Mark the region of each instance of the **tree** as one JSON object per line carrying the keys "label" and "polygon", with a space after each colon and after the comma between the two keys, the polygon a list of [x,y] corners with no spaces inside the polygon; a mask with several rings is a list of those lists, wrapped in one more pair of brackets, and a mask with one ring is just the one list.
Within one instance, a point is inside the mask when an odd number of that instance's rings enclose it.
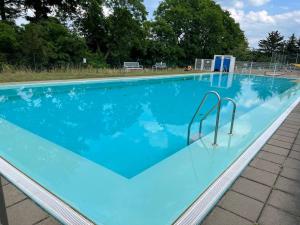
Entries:
{"label": "tree", "polygon": [[111,13],[106,19],[107,23],[107,37],[106,52],[105,57],[108,63],[112,65],[116,65],[121,66],[122,62],[128,60],[139,60],[143,56],[144,52],[145,33],[144,26],[144,21],[145,23],[147,13],[144,5],[143,4],[142,0],[106,0],[106,5]]}
{"label": "tree", "polygon": [[39,21],[43,19],[47,19],[50,13],[61,12],[59,13],[63,15],[66,14],[71,14],[75,12],[77,6],[81,0],[63,0],[65,1],[57,0],[24,0],[24,6],[27,8],[33,9],[34,11],[34,15],[33,17],[27,16],[27,19],[31,21]]}
{"label": "tree", "polygon": [[284,43],[284,37],[278,32],[280,31],[273,31],[270,33],[268,33],[268,35],[266,39],[264,40],[260,40],[259,43],[259,47],[261,52],[266,54],[271,57],[272,53],[278,53],[283,51]]}
{"label": "tree", "polygon": [[297,44],[298,53],[300,53],[300,36],[299,39],[297,41],[296,46]]}
{"label": "tree", "polygon": [[[0,59],[6,63],[17,65],[20,64],[39,69],[50,68],[56,66],[82,63],[82,57],[86,57],[93,66],[99,67],[107,64],[120,67],[127,60],[141,61],[143,65],[149,66],[156,62],[164,61],[173,66],[182,66],[193,63],[195,58],[211,58],[215,54],[233,54],[245,60],[248,56],[248,44],[243,32],[228,11],[222,10],[220,6],[212,0],[162,0],[155,13],[155,19],[150,21],[146,19],[147,13],[142,0],[13,0],[0,0],[0,14],[1,18],[0,27]],[[30,8],[34,12],[34,16],[28,16],[29,24],[19,27],[13,24],[13,20]]]}
{"label": "tree", "polygon": [[49,20],[44,20],[37,23],[31,23],[25,26],[23,31],[21,34],[21,41],[22,51],[24,55],[24,63],[32,67],[37,69],[42,68],[50,68],[54,66],[57,66],[73,64],[79,64],[82,60],[82,58],[86,56],[87,52],[87,48],[83,39],[72,33],[56,19],[52,18],[47,19]]}
{"label": "tree", "polygon": [[292,34],[289,38],[286,43],[286,50],[287,54],[289,54],[293,55],[297,53],[298,51],[297,43],[297,39],[295,35],[296,34]]}
{"label": "tree", "polygon": [[2,21],[6,21],[8,20],[10,21],[20,16],[22,4],[23,4],[23,0],[0,0],[0,17]]}
{"label": "tree", "polygon": [[238,24],[231,18],[229,13],[222,10],[220,6],[213,1],[209,0],[163,0],[155,13],[155,20],[166,27],[170,27],[173,31],[166,33],[158,33],[154,35],[159,40],[164,36],[168,35],[167,40],[175,40],[167,45],[166,48],[175,49],[179,47],[182,53],[178,60],[183,63],[192,63],[196,57],[211,57],[215,54],[229,53],[234,50],[238,45],[239,48],[247,46],[247,43],[243,33],[240,29]]}
{"label": "tree", "polygon": [[18,35],[19,35],[18,28],[12,24],[6,22],[0,21],[0,61],[2,61],[8,63],[13,63],[17,61],[17,53],[19,48]]}
{"label": "tree", "polygon": [[147,52],[145,58],[147,65],[152,65],[157,62],[165,61],[168,65],[172,66],[176,66],[179,61],[179,59],[184,57],[184,52],[178,44],[178,40],[174,31],[170,24],[164,20],[158,19],[156,21],[150,22],[146,24],[147,34],[146,44]]}
{"label": "tree", "polygon": [[106,51],[107,47],[106,48],[107,42],[107,22],[103,12],[103,4],[104,4],[103,0],[91,0],[87,1],[82,1],[79,12],[81,12],[76,19],[76,25],[79,29],[80,33],[84,36],[88,45],[92,52],[100,54]]}

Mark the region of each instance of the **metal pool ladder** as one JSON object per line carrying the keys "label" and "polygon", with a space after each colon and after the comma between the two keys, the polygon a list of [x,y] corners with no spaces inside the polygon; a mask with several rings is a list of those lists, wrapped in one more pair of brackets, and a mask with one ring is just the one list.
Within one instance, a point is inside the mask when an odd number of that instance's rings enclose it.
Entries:
{"label": "metal pool ladder", "polygon": [[230,130],[229,134],[232,135],[233,133],[233,129],[235,117],[236,109],[236,104],[234,100],[230,98],[223,98],[222,100],[218,92],[214,91],[210,91],[205,94],[203,98],[191,120],[188,126],[187,141],[187,145],[189,145],[191,140],[190,138],[191,128],[194,121],[199,113],[199,112],[203,106],[209,95],[214,95],[217,99],[217,103],[210,108],[203,116],[200,121],[199,126],[199,135],[201,139],[203,121],[215,110],[217,110],[215,126],[214,133],[214,140],[213,145],[217,145],[218,134],[221,106],[224,101],[228,101],[232,103],[233,107],[232,111],[231,122]]}

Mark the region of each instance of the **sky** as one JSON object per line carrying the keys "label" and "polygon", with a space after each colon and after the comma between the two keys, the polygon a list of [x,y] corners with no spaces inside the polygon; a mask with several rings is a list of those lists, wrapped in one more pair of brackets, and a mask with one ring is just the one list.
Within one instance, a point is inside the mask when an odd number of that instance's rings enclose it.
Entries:
{"label": "sky", "polygon": [[[217,3],[221,5],[222,8],[228,10],[232,16],[240,25],[242,30],[244,31],[249,43],[250,47],[257,48],[259,40],[264,39],[267,35],[267,33],[272,31],[277,30],[287,38],[293,33],[295,33],[297,37],[300,37],[300,0],[216,0]],[[160,0],[143,0],[149,13],[149,18],[152,18],[153,12],[159,4]]]}

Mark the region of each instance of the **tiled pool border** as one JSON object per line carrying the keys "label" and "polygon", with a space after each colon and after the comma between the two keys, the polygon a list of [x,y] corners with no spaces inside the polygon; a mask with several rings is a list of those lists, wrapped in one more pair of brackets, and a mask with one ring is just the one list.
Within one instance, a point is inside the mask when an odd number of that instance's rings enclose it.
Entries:
{"label": "tiled pool border", "polygon": [[[198,224],[209,212],[243,170],[281,124],[300,101],[300,97],[260,136],[233,165],[232,164],[197,200],[173,223],[177,225],[189,224]],[[35,202],[64,224],[85,225],[94,224],[67,204],[38,184],[0,157],[0,173],[17,187],[30,197]],[[190,76],[209,75],[212,73],[193,73],[189,74],[167,75],[152,76],[104,78],[85,80],[50,81],[44,82],[25,83],[1,84],[0,88],[27,87],[31,87],[49,85],[80,84],[115,81],[116,82],[121,81],[136,80],[155,79]],[[280,78],[289,78],[283,76]],[[257,74],[249,74],[250,76]]]}

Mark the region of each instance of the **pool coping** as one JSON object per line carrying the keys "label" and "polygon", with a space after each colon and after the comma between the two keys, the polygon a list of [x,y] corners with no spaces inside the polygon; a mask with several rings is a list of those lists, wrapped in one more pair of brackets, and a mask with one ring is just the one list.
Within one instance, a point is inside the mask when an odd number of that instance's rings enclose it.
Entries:
{"label": "pool coping", "polygon": [[[281,114],[271,126],[249,147],[247,149],[235,162],[202,194],[199,197],[173,224],[197,224],[204,218],[219,199],[247,165],[255,155],[281,124],[288,115],[297,105],[300,101],[300,96],[285,112]],[[4,159],[0,156],[0,173],[31,198],[35,202],[60,221],[65,224],[78,224],[89,225],[94,223],[85,217],[66,203],[18,170]],[[31,83],[31,84],[26,83],[2,85],[0,83],[0,86],[10,87],[23,86],[38,86],[52,84],[69,84],[88,83],[114,81],[142,80],[147,79],[155,79],[177,77],[183,77],[189,75],[208,75],[212,73],[191,73],[193,74],[165,75],[155,77],[151,76],[115,78],[108,78],[85,80],[68,80],[59,82],[55,81]]]}
{"label": "pool coping", "polygon": [[[24,81],[7,83],[0,83],[0,89],[10,87],[10,88],[23,87],[31,87],[42,86],[51,84],[52,85],[75,84],[99,83],[106,82],[112,82],[134,80],[139,80],[156,79],[177,77],[192,76],[196,76],[216,74],[236,74],[236,73],[206,72],[201,73],[197,72],[195,73],[174,74],[172,75],[168,74],[166,75],[157,75],[153,76],[149,75],[143,76],[126,76],[122,77],[120,76],[112,77],[94,78],[74,79],[56,80],[52,80],[30,81]],[[275,76],[260,74],[241,74],[237,73],[238,74],[239,75],[250,76],[254,76],[271,77],[278,78],[293,79],[300,80],[300,77],[279,76]]]}
{"label": "pool coping", "polygon": [[177,225],[196,225],[200,223],[206,216],[232,184],[236,180],[251,161],[269,139],[276,131],[285,120],[292,111],[300,102],[300,97],[298,97],[275,121],[255,140],[235,162],[211,185],[209,187],[206,191],[202,193],[194,203],[172,224]]}
{"label": "pool coping", "polygon": [[120,76],[112,77],[94,78],[76,79],[54,80],[29,81],[25,81],[8,83],[0,83],[0,88],[5,87],[13,88],[16,87],[31,87],[42,86],[51,84],[52,85],[76,84],[100,83],[107,82],[111,82],[135,80],[139,80],[156,79],[178,77],[191,76],[195,76],[207,75],[212,73],[214,72],[208,72],[202,73],[196,72],[198,73],[172,74],[174,75],[157,75],[153,76],[149,75],[143,76],[126,76],[122,77]]}
{"label": "pool coping", "polygon": [[91,225],[95,224],[86,218],[81,214],[67,204],[61,200],[56,196],[48,191],[40,185],[28,177],[1,157],[0,158],[0,172],[7,180],[13,184],[24,193],[37,204],[44,209],[50,214],[56,218],[56,219],[64,224],[77,225]]}

